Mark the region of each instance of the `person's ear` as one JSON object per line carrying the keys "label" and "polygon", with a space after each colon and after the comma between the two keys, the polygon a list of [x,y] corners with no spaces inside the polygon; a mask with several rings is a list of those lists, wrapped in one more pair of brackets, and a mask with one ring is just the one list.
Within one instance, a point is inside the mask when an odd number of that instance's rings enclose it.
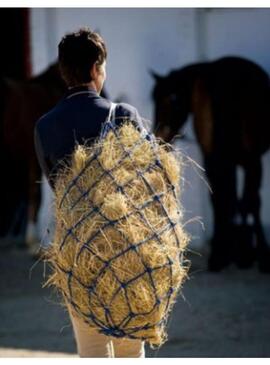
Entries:
{"label": "person's ear", "polygon": [[90,75],[92,80],[95,80],[97,78],[98,74],[98,67],[97,62],[95,62],[92,67],[90,71]]}

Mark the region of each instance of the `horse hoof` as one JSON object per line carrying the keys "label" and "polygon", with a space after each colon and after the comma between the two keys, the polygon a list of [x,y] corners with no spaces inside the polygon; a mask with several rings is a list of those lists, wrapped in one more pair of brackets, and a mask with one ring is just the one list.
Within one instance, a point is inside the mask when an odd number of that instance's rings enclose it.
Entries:
{"label": "horse hoof", "polygon": [[208,271],[213,272],[219,272],[221,271],[230,265],[231,263],[232,262],[230,257],[226,255],[218,253],[211,253],[211,254],[208,261]]}
{"label": "horse hoof", "polygon": [[268,247],[266,247],[263,251],[258,250],[257,260],[258,264],[258,268],[261,273],[270,273],[270,248]]}
{"label": "horse hoof", "polygon": [[234,226],[234,234],[235,246],[233,254],[233,260],[239,269],[248,269],[252,267],[254,263],[256,258],[256,254],[255,249],[253,245],[253,241],[254,237],[253,227],[247,226]]}
{"label": "horse hoof", "polygon": [[259,271],[262,273],[269,274],[270,272],[270,264],[259,263],[258,266]]}
{"label": "horse hoof", "polygon": [[247,269],[251,268],[254,264],[255,260],[255,250],[253,249],[242,249],[239,255],[236,254],[234,258],[234,261],[236,265],[239,269]]}

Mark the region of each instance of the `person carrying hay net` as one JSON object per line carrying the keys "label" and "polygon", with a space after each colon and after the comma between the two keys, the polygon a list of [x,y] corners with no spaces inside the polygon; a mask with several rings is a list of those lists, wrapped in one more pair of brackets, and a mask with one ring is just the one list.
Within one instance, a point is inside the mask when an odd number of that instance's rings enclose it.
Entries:
{"label": "person carrying hay net", "polygon": [[116,105],[99,96],[106,77],[106,46],[101,36],[87,28],[83,28],[78,31],[64,36],[58,46],[60,71],[69,88],[64,98],[50,111],[37,122],[35,130],[35,143],[39,163],[54,192],[54,203],[56,223],[53,241],[46,254],[47,261],[51,264],[52,272],[47,283],[54,286],[60,291],[70,315],[80,357],[145,357],[144,344],[148,343],[153,348],[161,346],[167,340],[166,325],[169,314],[188,271],[188,266],[184,256],[188,238],[181,224],[181,207],[179,203],[181,164],[178,156],[169,145],[162,145],[146,130],[136,109],[130,105],[121,103]]}

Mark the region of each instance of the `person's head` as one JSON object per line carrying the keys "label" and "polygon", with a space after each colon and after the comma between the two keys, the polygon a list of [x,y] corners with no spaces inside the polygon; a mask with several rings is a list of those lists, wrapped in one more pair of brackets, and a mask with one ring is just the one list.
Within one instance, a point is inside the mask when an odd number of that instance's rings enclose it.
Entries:
{"label": "person's head", "polygon": [[72,87],[80,85],[88,85],[93,87],[100,93],[106,77],[106,69],[105,71],[106,64],[107,52],[105,44],[103,40],[99,34],[90,30],[89,28],[82,28],[75,32],[65,35],[60,42],[58,46],[58,55],[60,71],[62,76],[68,87]]}

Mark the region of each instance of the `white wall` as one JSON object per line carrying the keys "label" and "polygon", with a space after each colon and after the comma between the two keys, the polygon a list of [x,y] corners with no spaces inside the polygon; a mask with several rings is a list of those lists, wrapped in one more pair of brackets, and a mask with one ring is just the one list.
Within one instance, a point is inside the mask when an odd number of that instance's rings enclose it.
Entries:
{"label": "white wall", "polygon": [[49,58],[49,54],[48,47],[49,49],[48,40],[48,34],[46,16],[46,10],[42,9],[31,9],[30,18],[30,22],[31,36],[30,40],[31,46],[31,50],[32,70],[34,75],[38,74],[46,68],[51,61]]}
{"label": "white wall", "polygon": [[266,69],[270,74],[270,54],[269,50],[270,40],[270,9],[213,9],[204,11],[206,19],[205,23],[206,25],[206,52],[209,59],[215,58],[230,54],[232,55],[236,54],[250,59],[256,62]]}
{"label": "white wall", "polygon": [[[270,53],[268,49],[270,42],[270,9],[132,9],[97,9],[93,8],[79,9],[40,9],[33,9],[31,14],[32,30],[32,56],[34,72],[38,73],[57,58],[57,45],[64,33],[73,31],[81,26],[89,26],[93,29],[99,31],[105,40],[108,48],[107,79],[105,86],[107,91],[112,99],[124,97],[125,101],[136,106],[142,115],[152,120],[153,105],[151,99],[151,92],[153,85],[153,81],[149,74],[149,69],[165,74],[173,68],[179,68],[188,63],[203,59],[211,59],[229,54],[235,54],[245,56],[256,61],[270,71]],[[188,227],[191,233],[199,239],[193,241],[193,247],[199,247],[211,234],[212,215],[209,203],[207,186],[198,175],[199,171],[189,167],[186,171],[186,188],[183,198],[183,202],[186,209],[186,219],[201,215],[206,226],[206,231],[202,231],[199,223],[192,223]],[[194,160],[201,163],[201,157],[198,147],[195,142],[182,142],[178,145]],[[267,202],[270,192],[265,179],[263,190],[263,216],[265,224],[269,224],[270,206]],[[264,159],[266,169],[265,176],[270,176],[270,153]],[[47,215],[48,198],[46,198],[47,203],[43,205],[43,209],[41,213],[41,221],[44,221]],[[190,139],[195,139],[189,122],[187,133]]]}

